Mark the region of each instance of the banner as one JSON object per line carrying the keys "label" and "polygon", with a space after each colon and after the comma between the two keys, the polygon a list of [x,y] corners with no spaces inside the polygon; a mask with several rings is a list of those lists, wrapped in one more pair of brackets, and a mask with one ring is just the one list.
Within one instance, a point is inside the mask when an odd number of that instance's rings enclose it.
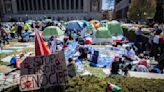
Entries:
{"label": "banner", "polygon": [[21,91],[26,91],[35,90],[43,88],[47,88],[52,86],[65,85],[65,83],[67,80],[67,71],[66,64],[65,60],[64,53],[63,51],[60,51],[55,54],[43,56],[29,57],[28,57],[22,62],[20,66],[21,66],[20,73],[20,85],[19,87]]}

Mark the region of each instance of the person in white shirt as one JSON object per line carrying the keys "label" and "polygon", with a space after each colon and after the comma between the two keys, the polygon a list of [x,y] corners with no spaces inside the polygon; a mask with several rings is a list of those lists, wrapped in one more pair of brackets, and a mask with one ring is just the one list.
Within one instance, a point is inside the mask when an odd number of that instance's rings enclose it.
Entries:
{"label": "person in white shirt", "polygon": [[158,45],[159,44],[160,36],[159,35],[155,35],[153,38],[153,43]]}
{"label": "person in white shirt", "polygon": [[160,36],[157,34],[155,34],[153,38],[153,43],[151,51],[150,55],[151,53],[151,56],[155,56],[156,59],[157,57],[157,56],[159,49],[158,51],[160,42]]}
{"label": "person in white shirt", "polygon": [[53,36],[51,36],[48,43],[49,43],[49,48],[51,53],[54,54],[56,50],[57,46],[57,41],[55,37]]}

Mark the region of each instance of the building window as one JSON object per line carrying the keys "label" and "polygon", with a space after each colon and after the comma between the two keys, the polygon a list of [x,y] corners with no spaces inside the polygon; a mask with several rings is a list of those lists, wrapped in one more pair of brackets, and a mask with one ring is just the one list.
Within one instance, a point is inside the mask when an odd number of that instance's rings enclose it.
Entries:
{"label": "building window", "polygon": [[61,9],[60,8],[60,0],[55,1],[57,2],[56,6],[57,4],[57,10]]}
{"label": "building window", "polygon": [[20,5],[19,0],[16,0],[17,6],[17,10],[20,11]]}
{"label": "building window", "polygon": [[65,0],[61,0],[62,4],[62,10],[64,10],[64,8]]}
{"label": "building window", "polygon": [[84,7],[83,1],[84,0],[81,0],[81,8],[83,11],[83,5]]}
{"label": "building window", "polygon": [[71,0],[71,10],[75,9],[74,8],[74,0]]}
{"label": "building window", "polygon": [[52,0],[52,7],[54,11],[55,9],[55,4],[56,6],[55,0]]}
{"label": "building window", "polygon": [[38,2],[38,10],[41,10],[41,4],[40,0],[38,0],[37,4]]}
{"label": "building window", "polygon": [[9,1],[9,3],[5,3],[5,9],[6,13],[12,13],[12,5]]}
{"label": "building window", "polygon": [[48,11],[49,9],[50,11],[50,4],[53,4],[49,2],[51,1],[49,0],[47,0]]}
{"label": "building window", "polygon": [[66,0],[65,4],[66,2],[66,10],[69,10],[69,0]]}
{"label": "building window", "polygon": [[22,5],[21,10],[24,11],[24,5],[23,7],[24,3],[23,5],[23,0],[20,0],[21,5],[21,7]]}
{"label": "building window", "polygon": [[79,0],[75,0],[76,4],[76,11],[78,8],[79,4]]}
{"label": "building window", "polygon": [[28,0],[27,0],[25,3],[25,10],[28,11],[28,2],[27,4]]}
{"label": "building window", "polygon": [[30,3],[29,7],[30,5],[30,10],[32,10],[32,1],[34,0],[29,0],[29,5]]}
{"label": "building window", "polygon": [[37,5],[35,4],[37,4],[36,1],[37,0],[31,0],[33,1],[34,9],[35,10],[37,10]]}
{"label": "building window", "polygon": [[46,10],[45,0],[42,0],[43,10]]}

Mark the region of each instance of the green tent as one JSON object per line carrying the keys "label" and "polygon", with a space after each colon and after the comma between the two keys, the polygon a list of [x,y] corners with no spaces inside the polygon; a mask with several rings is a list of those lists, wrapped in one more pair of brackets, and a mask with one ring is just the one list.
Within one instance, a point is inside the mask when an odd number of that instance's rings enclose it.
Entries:
{"label": "green tent", "polygon": [[109,30],[105,27],[101,27],[97,29],[98,31],[96,33],[96,38],[111,38],[112,37],[110,31],[107,31]]}
{"label": "green tent", "polygon": [[53,35],[54,36],[62,36],[64,33],[59,27],[55,26],[49,26],[45,28],[42,34],[43,37],[45,38],[49,37]]}
{"label": "green tent", "polygon": [[115,21],[108,22],[108,27],[107,25],[108,29],[109,31],[110,29],[111,34],[115,34],[118,35],[123,34],[123,30],[120,23],[119,22],[114,20]]}
{"label": "green tent", "polygon": [[86,33],[92,34],[94,32],[94,28],[87,27],[87,29]]}

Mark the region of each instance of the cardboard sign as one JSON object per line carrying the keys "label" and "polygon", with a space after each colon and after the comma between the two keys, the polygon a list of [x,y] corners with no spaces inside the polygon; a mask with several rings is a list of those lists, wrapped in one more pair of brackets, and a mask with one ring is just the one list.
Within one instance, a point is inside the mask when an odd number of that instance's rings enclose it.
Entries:
{"label": "cardboard sign", "polygon": [[64,56],[64,52],[62,51],[60,51],[55,54],[44,56],[31,57],[27,57],[21,64],[20,77],[20,85],[19,87],[21,91],[25,91],[36,90],[42,88],[47,88],[52,86],[65,85],[65,83],[67,80],[67,73],[66,64]]}

